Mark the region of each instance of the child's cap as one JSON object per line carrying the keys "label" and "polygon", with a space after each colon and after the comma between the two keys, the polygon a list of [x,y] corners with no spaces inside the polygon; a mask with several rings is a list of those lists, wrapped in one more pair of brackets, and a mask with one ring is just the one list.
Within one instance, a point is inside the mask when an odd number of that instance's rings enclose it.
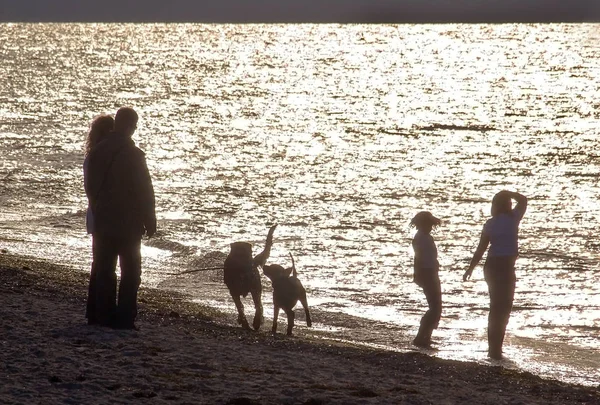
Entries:
{"label": "child's cap", "polygon": [[435,227],[441,225],[441,220],[435,217],[428,211],[421,211],[411,220],[410,225],[414,227],[419,228],[422,226],[431,225]]}

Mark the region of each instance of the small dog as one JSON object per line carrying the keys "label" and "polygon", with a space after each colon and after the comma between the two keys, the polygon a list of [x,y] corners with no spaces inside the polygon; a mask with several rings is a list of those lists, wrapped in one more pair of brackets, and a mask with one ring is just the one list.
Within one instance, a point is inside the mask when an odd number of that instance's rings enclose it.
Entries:
{"label": "small dog", "polygon": [[280,308],[285,311],[288,320],[287,335],[292,335],[292,329],[294,325],[294,319],[295,315],[293,309],[299,299],[304,308],[306,316],[306,323],[309,328],[312,324],[307,301],[306,292],[303,286],[297,277],[297,273],[294,262],[293,256],[290,254],[292,262],[292,268],[285,269],[281,266],[275,264],[262,266],[264,274],[271,280],[273,288],[273,297],[274,311],[272,332],[275,334],[277,330],[277,321]]}
{"label": "small dog", "polygon": [[251,293],[255,308],[255,314],[253,322],[253,329],[258,330],[263,322],[263,311],[261,295],[262,293],[262,286],[258,266],[263,267],[269,256],[273,241],[273,234],[277,224],[275,224],[269,230],[264,249],[261,253],[252,258],[252,244],[245,242],[235,242],[230,244],[231,250],[224,263],[224,281],[227,286],[236,306],[238,313],[238,321],[244,329],[250,329],[249,325],[244,313],[244,307],[240,296],[246,297],[249,292]]}

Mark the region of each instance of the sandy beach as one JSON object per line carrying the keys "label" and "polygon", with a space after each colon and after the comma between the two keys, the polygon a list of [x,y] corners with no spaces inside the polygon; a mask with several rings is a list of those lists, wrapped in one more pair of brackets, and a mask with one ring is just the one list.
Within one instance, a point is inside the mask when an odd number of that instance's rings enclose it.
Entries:
{"label": "sandy beach", "polygon": [[266,324],[259,333],[250,332],[228,325],[216,311],[186,301],[184,296],[153,289],[141,289],[139,299],[138,331],[124,331],[86,325],[84,311],[88,274],[74,269],[13,256],[3,252],[0,256],[0,317],[2,321],[0,375],[0,404],[122,404],[133,403],[210,404],[569,404],[600,404],[600,391],[596,388],[571,385],[504,368],[437,359],[421,353],[395,353],[345,345],[324,339],[318,341],[300,337],[272,336]]}

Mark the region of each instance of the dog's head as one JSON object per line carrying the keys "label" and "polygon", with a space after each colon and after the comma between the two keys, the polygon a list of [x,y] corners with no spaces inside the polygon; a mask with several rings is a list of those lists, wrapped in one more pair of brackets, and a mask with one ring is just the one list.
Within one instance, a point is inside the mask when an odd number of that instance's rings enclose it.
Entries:
{"label": "dog's head", "polygon": [[292,272],[292,268],[286,269],[279,265],[274,264],[272,265],[267,265],[263,266],[263,273],[273,282],[282,279],[289,278]]}

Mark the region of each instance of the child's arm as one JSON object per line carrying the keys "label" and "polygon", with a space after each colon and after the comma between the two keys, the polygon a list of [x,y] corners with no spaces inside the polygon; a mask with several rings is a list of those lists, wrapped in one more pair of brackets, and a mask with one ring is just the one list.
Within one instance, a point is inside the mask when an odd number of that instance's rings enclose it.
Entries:
{"label": "child's arm", "polygon": [[463,276],[463,281],[468,280],[471,276],[473,270],[477,265],[481,259],[488,246],[490,242],[489,237],[485,232],[482,232],[479,244],[476,250],[470,263],[469,267]]}

